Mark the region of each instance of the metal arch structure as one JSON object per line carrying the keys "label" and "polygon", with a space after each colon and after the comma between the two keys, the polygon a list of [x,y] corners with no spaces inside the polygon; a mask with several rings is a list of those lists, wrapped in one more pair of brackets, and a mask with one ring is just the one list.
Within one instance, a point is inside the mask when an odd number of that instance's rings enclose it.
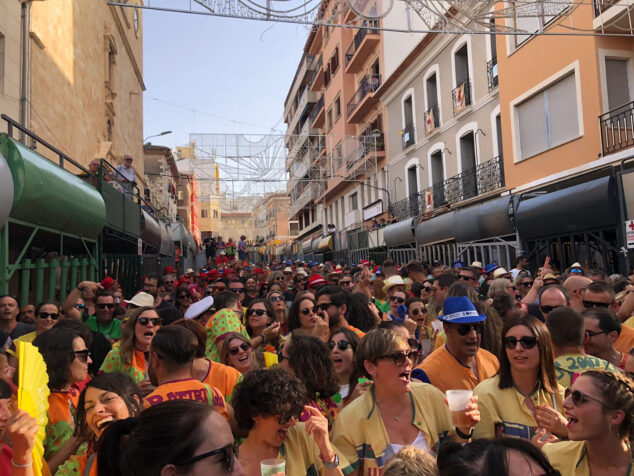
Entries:
{"label": "metal arch structure", "polygon": [[[325,0],[145,0],[144,5],[129,4],[124,0],[108,0],[108,5],[132,8],[285,23],[304,24],[309,28],[322,25],[345,28],[358,28],[361,21],[380,18],[388,14],[397,1],[407,5],[423,20],[424,28],[389,28],[379,25],[378,30],[407,33],[456,33],[518,35],[593,36],[615,36],[634,37],[634,8],[628,0],[408,0],[334,0],[339,2],[328,17],[324,17]],[[591,25],[581,25],[574,22],[571,14],[579,9],[587,9],[594,20]],[[348,9],[353,12],[353,20],[343,24],[337,22],[338,14]]]}

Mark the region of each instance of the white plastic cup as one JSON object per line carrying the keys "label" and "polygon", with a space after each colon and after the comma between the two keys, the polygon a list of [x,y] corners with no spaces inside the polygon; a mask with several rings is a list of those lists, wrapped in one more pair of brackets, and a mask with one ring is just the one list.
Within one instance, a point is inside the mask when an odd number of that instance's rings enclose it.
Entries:
{"label": "white plastic cup", "polygon": [[470,418],[465,414],[466,408],[470,405],[473,394],[472,390],[447,390],[446,393],[449,409],[451,414],[452,422],[455,427],[462,428],[471,426]]}
{"label": "white plastic cup", "polygon": [[273,458],[271,459],[266,459],[261,461],[261,476],[285,476],[285,460],[278,458]]}

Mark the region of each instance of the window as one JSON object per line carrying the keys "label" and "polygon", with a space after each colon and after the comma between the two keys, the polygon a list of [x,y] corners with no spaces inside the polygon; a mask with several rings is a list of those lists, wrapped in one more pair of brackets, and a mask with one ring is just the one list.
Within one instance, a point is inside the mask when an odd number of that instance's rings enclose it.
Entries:
{"label": "window", "polygon": [[407,191],[409,196],[417,195],[418,191],[417,166],[418,165],[413,165],[407,169],[408,186],[409,190]]}
{"label": "window", "polygon": [[208,210],[204,209],[202,209],[201,212],[201,218],[208,218],[209,215]]}
{"label": "window", "polygon": [[336,123],[341,115],[341,101],[340,96],[336,96],[338,97],[334,100],[334,123]]}
{"label": "window", "polygon": [[532,37],[532,33],[543,31],[548,24],[568,8],[565,2],[554,2],[543,0],[537,0],[539,1],[520,3],[512,3],[513,15],[513,22],[516,30],[529,33],[525,35],[513,35],[516,48]]}
{"label": "window", "polygon": [[477,195],[476,169],[476,148],[475,135],[473,131],[472,131],[459,138],[461,169],[463,198],[465,199],[473,197]]}
{"label": "window", "polygon": [[427,103],[427,109],[425,113],[425,131],[426,135],[429,134],[439,127],[440,123],[440,113],[438,105],[438,90],[437,75],[434,71],[425,81],[425,87]]}
{"label": "window", "polygon": [[213,210],[213,218],[216,219],[218,218],[218,210]]}
{"label": "window", "polygon": [[329,131],[332,127],[333,123],[332,108],[331,106],[327,111],[326,116],[326,130]]}
{"label": "window", "polygon": [[402,148],[405,149],[411,145],[415,144],[416,140],[415,136],[414,115],[413,97],[411,94],[405,98],[403,102],[403,118],[404,124],[402,132]]}
{"label": "window", "polygon": [[472,103],[471,98],[471,88],[469,72],[469,53],[468,44],[465,42],[454,54],[455,87],[452,93],[453,107],[454,115],[456,115],[463,111]]}
{"label": "window", "polygon": [[331,75],[334,76],[338,70],[339,62],[338,46],[334,51],[333,55],[330,60],[330,65]]}
{"label": "window", "polygon": [[178,194],[178,200],[184,200],[184,192],[182,188],[179,188],[178,191],[177,196]]}
{"label": "window", "polygon": [[350,195],[350,207],[351,211],[357,210],[358,208],[358,196],[357,192],[354,192],[354,193]]}
{"label": "window", "polygon": [[516,106],[516,128],[519,132],[519,144],[520,160],[533,156],[571,140],[579,136],[579,131],[575,75],[571,74],[548,87],[542,91]]}
{"label": "window", "polygon": [[609,59],[605,58],[605,63],[608,98],[608,105],[609,111],[614,111],[615,115],[625,111],[618,109],[622,106],[627,105],[631,100],[629,88],[628,69],[628,65],[629,61],[625,59]]}

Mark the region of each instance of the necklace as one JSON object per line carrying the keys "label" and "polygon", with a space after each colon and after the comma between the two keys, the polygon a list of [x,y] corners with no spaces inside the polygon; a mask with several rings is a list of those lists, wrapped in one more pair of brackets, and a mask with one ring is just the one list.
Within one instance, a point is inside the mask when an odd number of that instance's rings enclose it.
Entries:
{"label": "necklace", "polygon": [[394,419],[395,421],[400,422],[401,420],[401,416],[405,407],[405,405],[402,405],[399,414],[396,416],[391,415],[389,412],[385,411],[385,409],[381,410],[381,405],[377,400],[377,404],[381,413],[385,413],[386,415],[387,416]]}

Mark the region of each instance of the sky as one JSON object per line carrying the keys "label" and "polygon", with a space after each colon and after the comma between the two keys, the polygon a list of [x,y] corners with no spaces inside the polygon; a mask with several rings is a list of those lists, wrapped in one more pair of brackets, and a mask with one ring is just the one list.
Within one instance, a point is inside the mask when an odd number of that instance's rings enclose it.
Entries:
{"label": "sky", "polygon": [[144,96],[144,138],[168,130],[174,131],[169,135],[148,139],[154,144],[172,147],[187,144],[190,133],[226,133],[267,134],[274,125],[282,135],[286,129],[282,119],[285,99],[297,68],[308,33],[308,26],[155,11],[145,9],[143,13],[144,43],[143,73],[146,89]]}

